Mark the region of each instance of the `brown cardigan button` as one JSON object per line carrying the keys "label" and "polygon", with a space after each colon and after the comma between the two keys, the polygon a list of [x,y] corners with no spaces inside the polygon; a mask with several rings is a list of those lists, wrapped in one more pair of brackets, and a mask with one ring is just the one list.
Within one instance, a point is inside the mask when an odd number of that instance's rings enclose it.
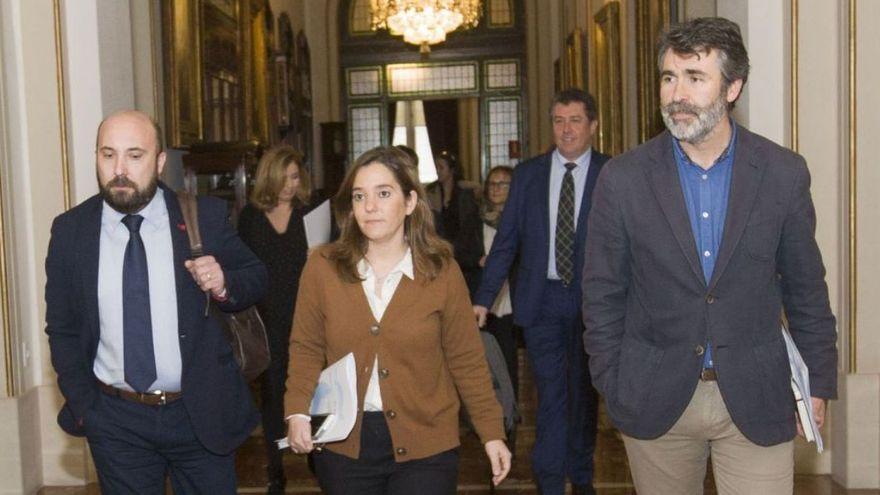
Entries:
{"label": "brown cardigan button", "polygon": [[396,452],[397,454],[402,456],[407,454],[407,449],[402,447],[398,448],[397,447]]}
{"label": "brown cardigan button", "polygon": [[386,412],[386,416],[390,419],[392,419],[396,418],[397,415],[395,411],[393,410],[389,410]]}
{"label": "brown cardigan button", "polygon": [[389,375],[389,371],[387,368],[383,368],[378,370],[378,376],[382,379],[384,379],[388,377]]}
{"label": "brown cardigan button", "polygon": [[377,336],[378,335],[380,331],[380,327],[377,325],[372,325],[369,330],[369,331],[373,336]]}

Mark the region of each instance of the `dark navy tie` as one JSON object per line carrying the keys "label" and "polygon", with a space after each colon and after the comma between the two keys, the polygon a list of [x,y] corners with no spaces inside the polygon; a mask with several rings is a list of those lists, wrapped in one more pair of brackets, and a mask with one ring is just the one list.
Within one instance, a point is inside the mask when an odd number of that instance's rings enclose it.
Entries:
{"label": "dark navy tie", "polygon": [[123,317],[124,363],[125,381],[137,392],[147,392],[155,381],[157,376],[153,343],[150,304],[148,269],[144,244],[139,232],[144,218],[139,215],[126,215],[122,220],[131,233],[124,254],[123,277]]}
{"label": "dark navy tie", "polygon": [[557,221],[555,237],[555,257],[558,277],[567,285],[572,282],[573,276],[573,258],[575,239],[574,216],[575,191],[572,171],[578,164],[572,163],[565,163],[566,171],[563,178],[557,212]]}

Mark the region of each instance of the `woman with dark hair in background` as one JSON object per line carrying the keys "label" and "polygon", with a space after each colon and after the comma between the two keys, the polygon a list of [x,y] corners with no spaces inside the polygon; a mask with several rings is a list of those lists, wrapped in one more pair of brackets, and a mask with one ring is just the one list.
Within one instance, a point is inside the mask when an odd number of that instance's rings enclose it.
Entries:
{"label": "woman with dark hair in background", "polygon": [[290,373],[284,407],[289,421],[288,438],[294,453],[307,453],[313,449],[309,408],[322,368],[353,352],[357,369],[358,418],[348,439],[328,444],[313,458],[321,489],[327,494],[389,494],[454,495],[457,487],[460,397],[466,406],[492,465],[493,483],[500,483],[510,469],[510,453],[504,442],[502,411],[495,397],[483,349],[461,272],[453,260],[449,245],[435,234],[431,224],[431,213],[409,157],[394,147],[379,147],[362,154],[349,171],[334,201],[335,216],[342,232],[339,239],[311,254],[304,269],[290,344]]}
{"label": "woman with dark hair in background", "polygon": [[438,177],[437,182],[430,184],[426,190],[431,208],[438,213],[438,221],[437,231],[441,236],[452,244],[455,259],[461,268],[471,295],[478,289],[480,267],[478,263],[480,255],[475,253],[481,249],[478,240],[472,235],[480,222],[477,185],[469,183],[461,179],[461,170],[455,156],[448,152],[444,151],[434,156]]}
{"label": "woman with dark hair in background", "polygon": [[240,237],[266,266],[269,276],[268,290],[264,299],[257,304],[266,327],[271,357],[270,367],[261,375],[261,413],[267,453],[268,495],[284,493],[286,481],[283,468],[281,452],[274,441],[286,435],[283,402],[287,374],[289,339],[300,276],[306,261],[308,248],[302,215],[307,211],[311,196],[309,174],[302,166],[303,155],[290,146],[280,145],[265,152],[258,164],[250,203],[241,210],[238,227]]}

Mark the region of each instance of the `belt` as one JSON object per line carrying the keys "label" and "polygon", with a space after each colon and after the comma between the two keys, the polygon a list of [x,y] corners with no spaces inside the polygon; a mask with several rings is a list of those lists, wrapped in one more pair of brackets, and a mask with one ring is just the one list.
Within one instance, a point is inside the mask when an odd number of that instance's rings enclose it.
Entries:
{"label": "belt", "polygon": [[147,405],[165,405],[179,400],[182,396],[182,392],[175,392],[155,391],[142,393],[138,392],[129,391],[111,386],[102,382],[98,381],[99,386],[102,391],[107,394],[116,397],[135,403]]}
{"label": "belt", "polygon": [[717,374],[715,368],[705,368],[701,370],[700,379],[703,381],[717,381]]}

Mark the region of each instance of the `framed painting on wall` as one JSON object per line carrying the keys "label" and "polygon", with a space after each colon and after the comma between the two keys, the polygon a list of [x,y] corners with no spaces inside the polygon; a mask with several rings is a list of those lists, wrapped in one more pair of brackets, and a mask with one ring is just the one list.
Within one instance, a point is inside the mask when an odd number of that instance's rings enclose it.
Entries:
{"label": "framed painting on wall", "polygon": [[199,36],[201,19],[198,0],[167,0],[162,3],[162,15],[165,28],[163,32],[164,41],[166,108],[166,134],[168,145],[174,148],[184,147],[202,140],[202,81],[200,41]]}
{"label": "framed painting on wall", "polygon": [[638,137],[639,143],[645,142],[663,130],[664,126],[659,108],[659,80],[657,66],[656,42],[663,31],[669,27],[671,19],[674,0],[636,0],[636,44],[638,103]]}
{"label": "framed painting on wall", "polygon": [[617,155],[623,151],[623,100],[621,76],[621,55],[620,10],[619,2],[614,1],[607,4],[594,15],[594,41],[593,62],[595,69],[594,89],[599,112],[598,148],[601,152],[611,155]]}
{"label": "framed painting on wall", "polygon": [[565,79],[566,87],[586,90],[586,49],[585,34],[578,28],[573,31],[567,38],[566,43],[565,68]]}

